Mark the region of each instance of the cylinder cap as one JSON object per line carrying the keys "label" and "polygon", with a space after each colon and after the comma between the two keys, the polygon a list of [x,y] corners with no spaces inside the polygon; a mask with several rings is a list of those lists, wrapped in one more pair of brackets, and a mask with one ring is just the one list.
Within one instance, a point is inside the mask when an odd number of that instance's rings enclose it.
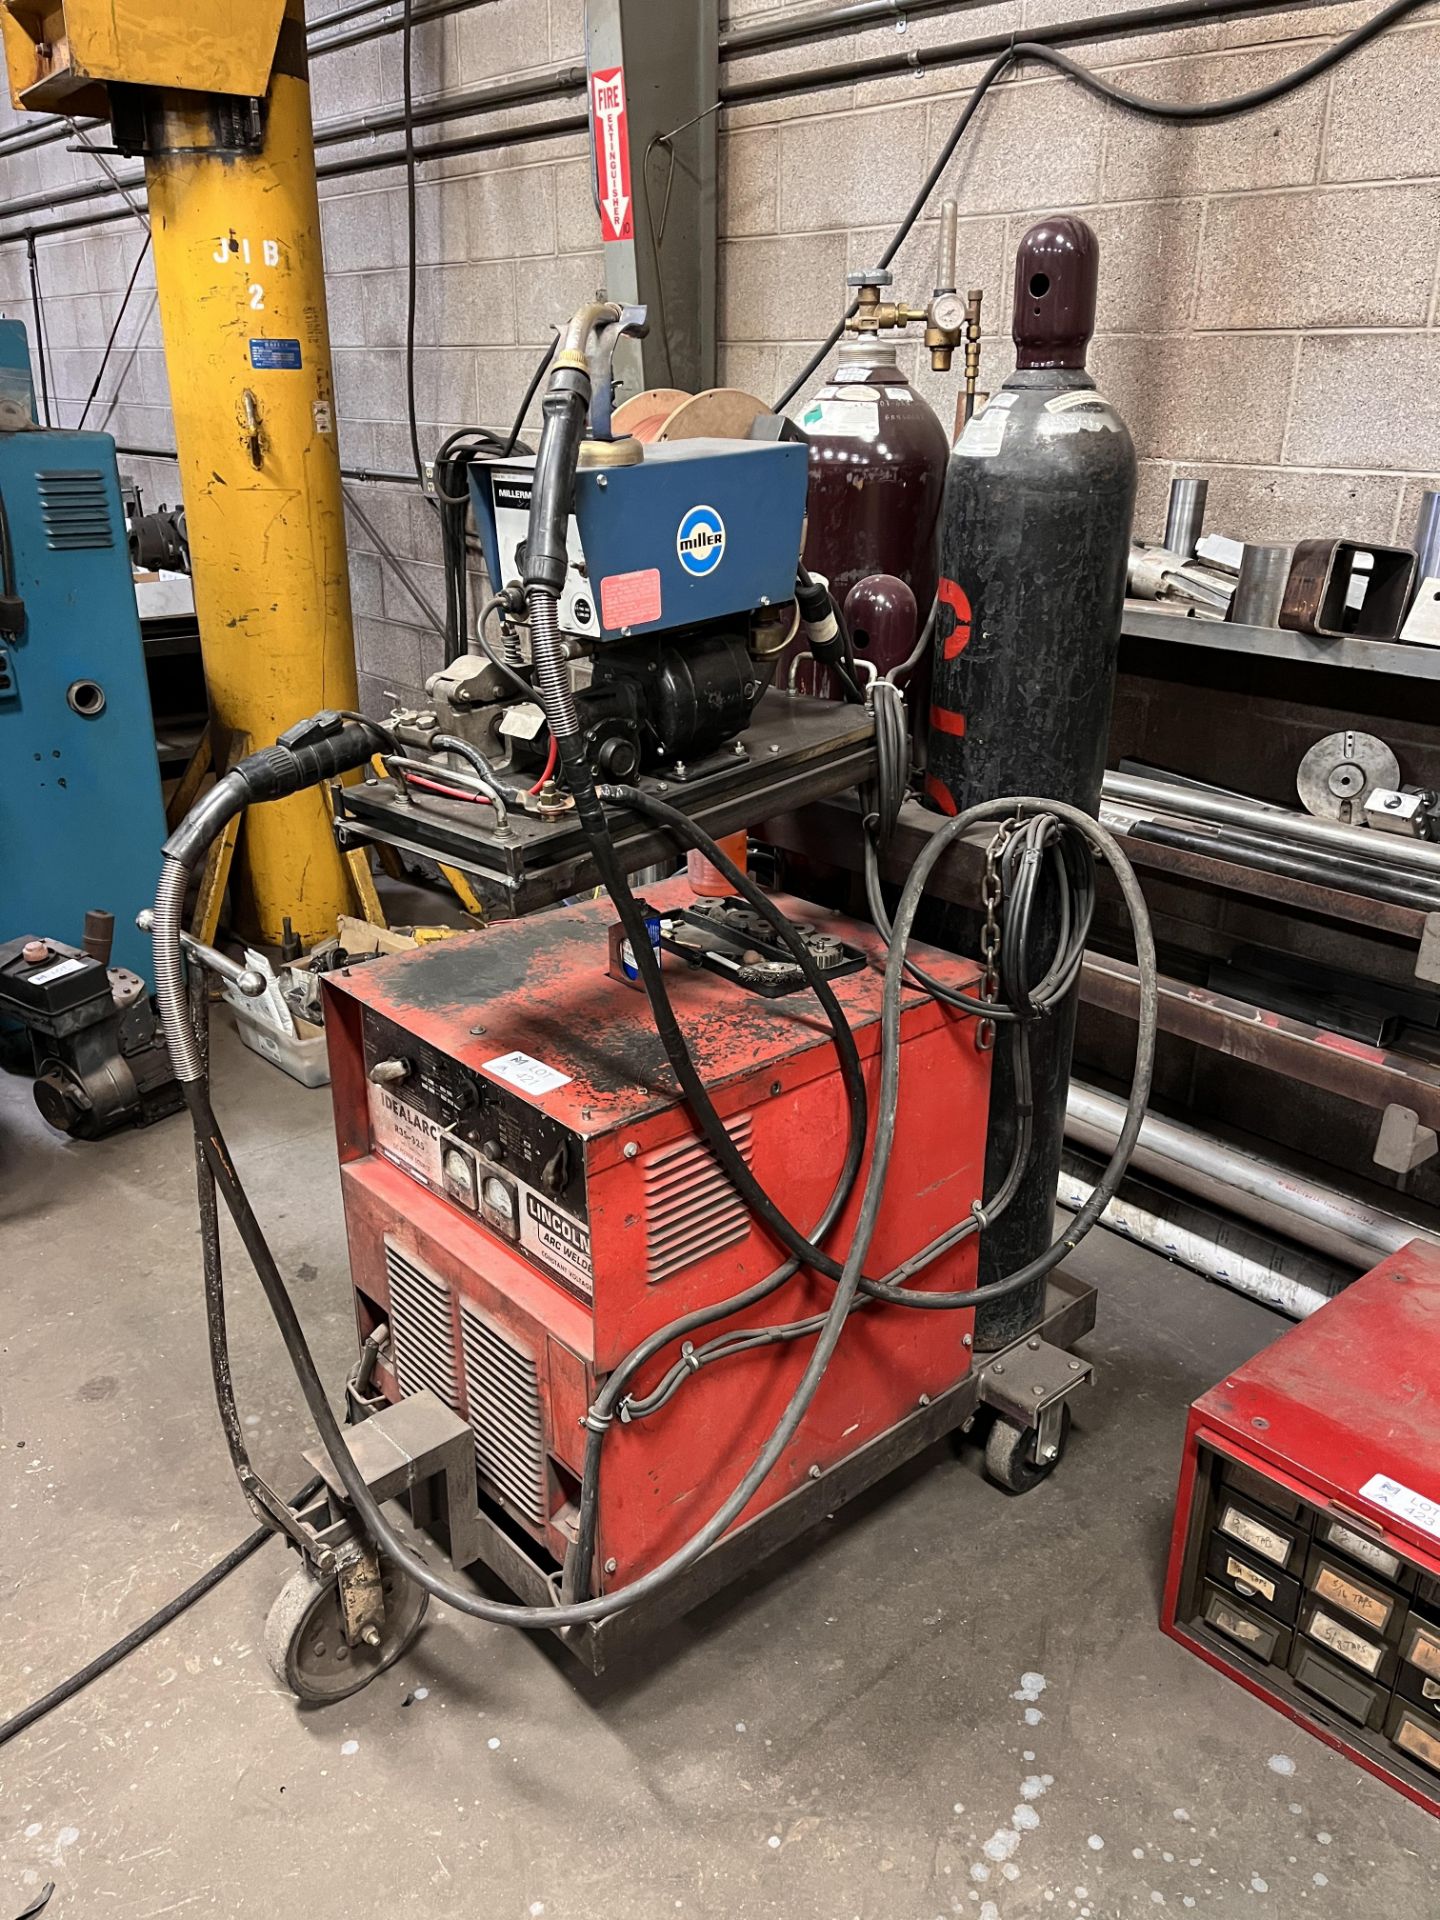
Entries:
{"label": "cylinder cap", "polygon": [[1012,330],[1019,368],[1055,368],[1084,369],[1087,345],[1094,332],[1098,278],[1099,240],[1090,226],[1078,217],[1061,214],[1039,222],[1026,231],[1017,252]]}

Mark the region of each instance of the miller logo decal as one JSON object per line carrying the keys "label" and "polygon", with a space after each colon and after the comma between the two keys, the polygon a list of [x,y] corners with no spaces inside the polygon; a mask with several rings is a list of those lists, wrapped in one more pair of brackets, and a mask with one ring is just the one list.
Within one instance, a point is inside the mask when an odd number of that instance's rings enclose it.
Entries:
{"label": "miller logo decal", "polygon": [[707,577],[717,569],[723,558],[726,545],[725,525],[719,513],[709,505],[696,505],[687,511],[679,524],[676,543],[678,558],[685,571],[697,579]]}

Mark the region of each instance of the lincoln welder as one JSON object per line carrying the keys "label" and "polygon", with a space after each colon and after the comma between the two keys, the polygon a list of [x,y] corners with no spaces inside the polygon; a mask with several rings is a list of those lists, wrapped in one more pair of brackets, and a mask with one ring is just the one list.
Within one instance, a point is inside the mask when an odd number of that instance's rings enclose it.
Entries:
{"label": "lincoln welder", "polygon": [[[1058,1270],[1118,1186],[1144,1111],[1155,1034],[1154,951],[1135,880],[1114,842],[1081,807],[1045,794],[986,798],[939,819],[889,913],[877,883],[873,925],[762,888],[716,841],[823,795],[859,790],[857,829],[882,838],[908,791],[903,669],[867,685],[825,584],[801,567],[807,449],[775,420],[764,439],[641,447],[611,435],[608,353],[641,312],[602,304],[576,314],[550,364],[537,452],[496,446],[468,463],[501,634],[447,671],[433,711],[400,713],[390,728],[323,713],[225,775],[169,840],[153,919],[157,986],[172,1058],[197,1130],[212,1359],[222,1420],[246,1496],[301,1553],[266,1633],[274,1665],[302,1699],[342,1698],[404,1652],[432,1595],[478,1619],[558,1632],[595,1668],[937,1439],[987,1416],[992,1477],[1020,1491],[1048,1474],[1064,1448],[1071,1395],[1091,1371],[1070,1349],[1093,1322],[1094,1295]],[[361,767],[382,767],[344,791],[336,824],[347,841],[386,840],[465,867],[496,913],[489,929],[327,976],[326,1014],[360,1353],[337,1421],[274,1259],[220,1135],[204,1077],[204,988],[183,975],[178,921],[189,875],[235,811]],[[1038,1127],[1029,1066],[1032,1035],[1069,1008],[1088,930],[1095,856],[1110,863],[1133,917],[1143,993],[1134,1091],[1115,1157],[1062,1241],[978,1285],[977,1248],[1024,1180]],[[321,1492],[292,1507],[254,1473],[229,1383],[217,1230],[218,1194],[255,1265],[319,1431]],[[982,908],[977,959],[912,946],[913,923],[937,861],[969,858]],[[847,697],[836,703],[773,687],[773,663],[797,631]],[[729,896],[697,899],[680,879],[634,889],[629,876],[694,849],[721,871]],[[1021,1337],[976,1360],[976,1311],[1039,1290]],[[992,1069],[999,1052],[1012,1090],[1008,1163],[985,1175]],[[464,1575],[483,1565],[517,1597],[493,1599]],[[1026,934],[1044,910],[1055,937],[1038,956]]]}

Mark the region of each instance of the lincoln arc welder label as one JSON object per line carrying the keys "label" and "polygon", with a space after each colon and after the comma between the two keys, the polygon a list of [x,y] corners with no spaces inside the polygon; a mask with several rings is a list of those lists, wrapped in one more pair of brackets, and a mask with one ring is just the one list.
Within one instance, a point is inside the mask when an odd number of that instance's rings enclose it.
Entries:
{"label": "lincoln arc welder label", "polygon": [[560,1276],[575,1284],[588,1300],[593,1297],[593,1272],[589,1232],[583,1224],[554,1206],[527,1186],[520,1182],[520,1240],[523,1249],[542,1265],[558,1270]]}

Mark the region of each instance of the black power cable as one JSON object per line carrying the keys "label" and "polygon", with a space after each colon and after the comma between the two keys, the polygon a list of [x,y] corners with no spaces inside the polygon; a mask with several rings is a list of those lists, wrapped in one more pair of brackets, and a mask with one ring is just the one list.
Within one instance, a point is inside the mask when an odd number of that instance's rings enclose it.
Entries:
{"label": "black power cable", "polygon": [[404,0],[402,23],[402,91],[407,234],[407,290],[405,364],[408,421],[412,456],[416,477],[423,489],[426,485],[425,467],[420,447],[416,392],[416,343],[418,295],[417,184],[413,87],[413,0]]}
{"label": "black power cable", "polygon": [[95,401],[115,347],[121,325],[132,298],[139,274],[150,249],[151,233],[147,227],[144,241],[136,259],[114,320],[96,373],[77,425],[77,430],[83,430],[91,408]]}
{"label": "black power cable", "polygon": [[43,417],[45,426],[51,425],[49,358],[47,332],[44,315],[44,301],[39,272],[36,242],[33,230],[26,233],[28,271],[34,320]]}
{"label": "black power cable", "polygon": [[[506,436],[484,427],[465,428],[448,435],[436,455],[433,502],[440,514],[443,564],[446,584],[445,661],[448,666],[469,650],[469,546],[467,531],[470,503],[468,468],[475,460],[499,460],[529,449],[519,439],[525,417],[556,350],[558,336],[552,336],[534,369]],[[481,649],[495,659],[484,639],[481,614]],[[497,593],[503,582],[490,583]],[[527,688],[521,697],[533,697]],[[516,686],[525,686],[515,675]]]}
{"label": "black power cable", "polygon": [[[988,91],[1010,68],[1028,59],[1050,66],[1104,101],[1150,118],[1183,124],[1219,120],[1261,108],[1318,78],[1402,18],[1426,4],[1426,0],[1392,0],[1390,4],[1286,76],[1233,97],[1189,104],[1160,101],[1122,89],[1056,48],[1039,42],[1018,40],[998,55],[976,84],[916,196],[876,264],[888,268],[918,220]],[[853,301],[826,339],[773,404],[777,414],[790,404],[839,341],[857,305]]]}
{"label": "black power cable", "polygon": [[[0,1749],[48,1714],[70,1700],[169,1625],[231,1575],[275,1535],[276,1529],[268,1525],[257,1528],[184,1590],[79,1670],[0,1724]],[[302,1508],[324,1484],[318,1475],[297,1492],[290,1505]]]}

